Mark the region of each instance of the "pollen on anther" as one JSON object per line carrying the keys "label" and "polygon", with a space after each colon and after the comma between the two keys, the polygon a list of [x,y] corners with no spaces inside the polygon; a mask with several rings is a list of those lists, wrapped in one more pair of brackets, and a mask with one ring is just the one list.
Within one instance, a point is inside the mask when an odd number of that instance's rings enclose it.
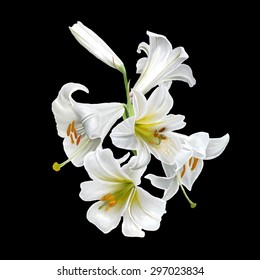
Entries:
{"label": "pollen on anther", "polygon": [[111,207],[115,206],[117,202],[116,200],[112,200],[110,201],[109,201],[108,205]]}
{"label": "pollen on anther", "polygon": [[75,128],[74,127],[73,134],[74,132],[74,137],[77,138],[78,136],[78,135]]}
{"label": "pollen on anther", "polygon": [[109,192],[108,194],[107,194],[103,196],[102,196],[100,200],[102,201],[106,201],[110,199],[112,196]]}
{"label": "pollen on anther", "polygon": [[192,162],[192,156],[189,160],[189,166],[191,166]]}
{"label": "pollen on anther", "polygon": [[68,126],[67,131],[67,136],[69,136],[71,131],[71,122]]}
{"label": "pollen on anther", "polygon": [[196,167],[198,163],[199,158],[198,160],[198,158],[194,158],[194,160],[191,168],[192,172]]}
{"label": "pollen on anther", "polygon": [[165,131],[166,128],[164,127],[159,130],[160,133],[164,131]]}
{"label": "pollen on anther", "polygon": [[181,177],[182,179],[186,171],[186,165],[183,165],[183,169],[181,173]]}
{"label": "pollen on anther", "polygon": [[71,124],[71,131],[74,131],[75,127],[74,129],[75,122],[74,119]]}

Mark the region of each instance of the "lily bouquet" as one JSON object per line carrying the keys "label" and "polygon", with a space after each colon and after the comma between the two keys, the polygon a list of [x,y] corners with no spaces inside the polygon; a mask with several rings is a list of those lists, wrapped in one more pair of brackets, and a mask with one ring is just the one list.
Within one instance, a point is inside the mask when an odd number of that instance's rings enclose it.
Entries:
{"label": "lily bouquet", "polygon": [[[58,172],[64,165],[70,162],[77,167],[84,167],[91,179],[81,183],[80,198],[85,201],[97,201],[87,210],[87,219],[103,232],[107,233],[117,227],[123,216],[122,233],[127,237],[145,237],[145,231],[154,231],[159,228],[162,217],[166,212],[166,204],[180,189],[193,209],[196,205],[187,195],[186,189],[191,191],[194,183],[203,169],[204,161],[212,159],[220,155],[229,142],[229,133],[219,138],[210,138],[207,132],[198,132],[188,136],[177,132],[185,126],[184,116],[170,113],[173,106],[173,99],[169,91],[173,80],[185,81],[192,88],[196,83],[191,68],[183,62],[189,57],[183,47],[172,48],[171,44],[165,36],[147,31],[149,39],[149,44],[144,42],[140,43],[137,50],[138,53],[144,52],[145,56],[139,59],[136,64],[137,72],[140,76],[134,86],[130,87],[126,69],[122,61],[100,37],[79,21],[69,29],[78,42],[92,54],[109,66],[122,73],[126,95],[126,104],[116,102],[96,104],[79,103],[72,96],[74,92],[79,90],[89,93],[88,89],[83,85],[75,83],[68,83],[62,86],[57,97],[52,104],[52,109],[57,126],[58,135],[63,138],[63,146],[68,159],[61,163],[54,162],[53,169]],[[148,167],[152,157],[160,161],[165,174],[163,177],[153,174],[147,174],[144,178],[149,180],[154,187],[162,189],[163,193],[161,198],[152,195],[140,186],[142,177]],[[104,138],[110,136],[114,146],[127,151],[124,157],[116,160],[111,149],[103,147]],[[121,117],[122,121],[115,125]]]}

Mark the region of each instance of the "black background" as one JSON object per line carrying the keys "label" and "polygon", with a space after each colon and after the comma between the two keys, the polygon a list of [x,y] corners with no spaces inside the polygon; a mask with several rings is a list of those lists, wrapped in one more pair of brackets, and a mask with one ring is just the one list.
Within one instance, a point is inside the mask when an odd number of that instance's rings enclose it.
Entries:
{"label": "black background", "polygon": [[[250,72],[243,64],[249,58],[246,35],[240,7],[215,4],[193,7],[183,3],[159,4],[143,8],[130,2],[118,5],[112,3],[91,5],[86,2],[58,5],[38,4],[34,7],[21,7],[20,17],[14,22],[15,17],[10,13],[10,20],[5,29],[10,28],[5,41],[10,55],[6,72],[9,79],[5,93],[11,108],[4,116],[2,135],[4,143],[4,166],[2,173],[6,179],[2,182],[1,203],[1,259],[259,259],[259,231],[257,226],[259,222],[257,173],[254,169],[252,155],[257,158],[257,145],[248,126],[255,113],[248,113],[250,78],[244,88],[244,79],[250,76]],[[147,30],[165,35],[174,47],[183,46],[190,57],[184,62],[191,67],[197,82],[193,88],[182,82],[174,82],[170,90],[174,100],[172,113],[186,115],[187,126],[179,132],[187,134],[205,130],[214,138],[230,133],[230,142],[222,155],[214,160],[205,162],[205,167],[188,196],[199,205],[191,210],[181,191],[169,201],[159,229],[154,232],[146,232],[145,238],[126,238],[121,231],[121,225],[108,234],[104,234],[86,220],[86,213],[91,203],[79,199],[80,183],[89,179],[84,168],[76,168],[70,163],[56,174],[51,167],[54,161],[62,162],[66,158],[62,145],[62,139],[57,135],[56,126],[51,109],[51,105],[62,85],[68,82],[77,82],[87,86],[90,92],[87,96],[78,92],[75,96],[78,100],[90,103],[111,102],[125,102],[124,86],[121,73],[99,61],[80,45],[74,38],[68,28],[79,20],[102,38],[124,62],[132,86],[138,78],[135,67],[138,59],[145,55],[136,53],[137,45],[143,41],[148,42]],[[161,195],[143,178],[141,186],[152,193]],[[149,172],[159,174],[158,165],[154,159],[148,168]],[[108,136],[104,146],[112,147]],[[4,128],[9,123],[9,132]],[[123,153],[115,149],[115,154]]]}

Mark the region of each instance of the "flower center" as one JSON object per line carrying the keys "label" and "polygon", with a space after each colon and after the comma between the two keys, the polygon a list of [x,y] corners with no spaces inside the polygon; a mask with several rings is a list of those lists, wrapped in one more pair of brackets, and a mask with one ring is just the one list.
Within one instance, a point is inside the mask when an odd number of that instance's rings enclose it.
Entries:
{"label": "flower center", "polygon": [[161,133],[167,129],[164,127],[163,127],[158,130],[156,129],[155,131],[151,126],[151,125],[144,124],[140,124],[136,123],[135,126],[135,133],[146,142],[151,145],[158,145],[162,142],[160,141],[163,140],[167,139],[167,137]]}
{"label": "flower center", "polygon": [[105,207],[105,211],[107,211],[112,207],[120,203],[122,204],[122,203],[126,202],[127,199],[131,193],[131,190],[135,188],[135,187],[132,181],[125,183],[124,187],[120,188],[121,189],[112,193],[109,193],[101,197],[100,201],[101,201],[105,202],[99,208],[99,210]]}
{"label": "flower center", "polygon": [[79,145],[82,135],[78,135],[77,131],[75,127],[75,121],[73,120],[68,126],[67,131],[67,135],[70,139],[71,143],[74,144]]}

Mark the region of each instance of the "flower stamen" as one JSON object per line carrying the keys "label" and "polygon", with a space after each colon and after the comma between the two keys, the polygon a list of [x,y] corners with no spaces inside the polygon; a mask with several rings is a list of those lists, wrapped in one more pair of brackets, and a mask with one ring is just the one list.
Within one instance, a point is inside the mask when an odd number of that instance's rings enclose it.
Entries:
{"label": "flower stamen", "polygon": [[[61,167],[62,167],[68,163],[75,157],[79,154],[80,154],[81,151],[85,149],[85,148],[89,143],[90,140],[88,139],[87,138],[86,142],[79,147],[78,148],[73,155],[62,163],[55,162],[52,167],[54,171],[60,171]],[[78,145],[81,139],[81,135],[79,135],[78,139],[77,137],[77,142],[76,144]],[[70,140],[71,138],[74,142],[73,137],[72,139],[70,134]]]}
{"label": "flower stamen", "polygon": [[181,173],[181,177],[182,179],[186,171],[186,165],[184,163],[183,168],[183,169]]}
{"label": "flower stamen", "polygon": [[194,160],[191,168],[192,172],[196,167],[198,163],[198,158],[194,158]]}
{"label": "flower stamen", "polygon": [[164,131],[165,131],[166,128],[164,127],[158,130],[152,130],[150,127],[143,124],[136,123],[135,128],[135,132],[146,142],[151,145],[160,145],[161,141],[166,139],[168,138],[164,135],[160,133]]}
{"label": "flower stamen", "polygon": [[160,133],[164,131],[165,131],[166,128],[164,127],[159,130]]}
{"label": "flower stamen", "polygon": [[134,188],[134,186],[133,182],[129,181],[130,182],[125,182],[124,187],[113,193],[109,193],[105,195],[100,198],[100,201],[104,202],[100,207],[99,205],[99,210],[103,208],[105,205],[105,211],[108,211],[110,208],[115,206],[121,200],[127,199],[125,198],[128,197],[129,191]]}
{"label": "flower stamen", "polygon": [[104,201],[105,203],[98,208],[101,209],[106,205],[106,207],[105,211],[107,211],[112,207],[113,207],[117,204],[117,200],[116,200],[115,196],[110,193],[107,194],[102,197],[101,197],[100,201]]}
{"label": "flower stamen", "polygon": [[79,135],[75,127],[75,122],[74,120],[68,125],[67,132],[67,136],[70,137],[70,140],[72,144],[74,144],[79,145],[81,138],[81,134]]}
{"label": "flower stamen", "polygon": [[68,126],[67,131],[67,136],[69,137],[71,130],[71,122]]}

